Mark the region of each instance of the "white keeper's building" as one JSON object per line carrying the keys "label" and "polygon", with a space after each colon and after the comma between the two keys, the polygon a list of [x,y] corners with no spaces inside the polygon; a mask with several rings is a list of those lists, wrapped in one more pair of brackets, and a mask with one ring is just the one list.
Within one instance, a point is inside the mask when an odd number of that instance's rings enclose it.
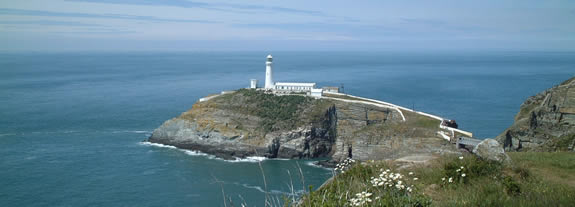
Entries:
{"label": "white keeper's building", "polygon": [[[324,90],[320,88],[316,88],[316,83],[310,83],[288,82],[273,82],[273,57],[269,54],[266,59],[266,73],[264,89],[273,91],[275,93],[305,93],[308,95],[316,97],[321,97]],[[257,79],[250,79],[250,88],[257,89]]]}

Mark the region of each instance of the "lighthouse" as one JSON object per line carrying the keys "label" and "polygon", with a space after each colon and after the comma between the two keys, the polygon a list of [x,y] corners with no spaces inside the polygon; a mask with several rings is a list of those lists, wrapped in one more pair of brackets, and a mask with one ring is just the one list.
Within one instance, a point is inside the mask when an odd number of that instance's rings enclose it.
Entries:
{"label": "lighthouse", "polygon": [[266,72],[265,85],[265,89],[274,89],[273,75],[272,66],[272,58],[271,54],[267,56],[266,63]]}

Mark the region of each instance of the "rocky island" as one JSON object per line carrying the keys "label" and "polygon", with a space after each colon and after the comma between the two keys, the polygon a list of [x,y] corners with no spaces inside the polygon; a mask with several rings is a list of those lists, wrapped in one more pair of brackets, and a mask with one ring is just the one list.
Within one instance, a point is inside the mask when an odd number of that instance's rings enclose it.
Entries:
{"label": "rocky island", "polygon": [[236,157],[263,156],[270,158],[328,158],[339,160],[351,157],[358,160],[377,160],[395,158],[411,155],[457,152],[455,145],[450,142],[450,138],[459,134],[451,128],[441,126],[441,120],[405,109],[368,99],[337,93],[325,93],[322,98],[315,98],[300,94],[274,94],[264,90],[241,89],[236,91],[206,98],[194,104],[192,109],[166,122],[154,131],[149,140],[151,142],[175,146],[179,148],[199,151],[227,159],[232,159]]}
{"label": "rocky island", "polygon": [[192,109],[166,122],[154,131],[149,140],[150,142],[174,146],[179,148],[199,151],[227,159],[243,158],[249,156],[262,156],[270,158],[330,158],[334,161],[352,157],[357,160],[371,160],[394,159],[409,155],[413,156],[428,157],[432,154],[457,152],[456,137],[463,135],[472,137],[471,133],[457,129],[457,124],[434,115],[416,111],[389,103],[340,93],[337,87],[316,88],[316,83],[286,82],[273,82],[273,57],[269,54],[266,58],[266,76],[264,88],[259,88],[256,79],[250,79],[250,88],[224,92],[203,98],[193,105]]}

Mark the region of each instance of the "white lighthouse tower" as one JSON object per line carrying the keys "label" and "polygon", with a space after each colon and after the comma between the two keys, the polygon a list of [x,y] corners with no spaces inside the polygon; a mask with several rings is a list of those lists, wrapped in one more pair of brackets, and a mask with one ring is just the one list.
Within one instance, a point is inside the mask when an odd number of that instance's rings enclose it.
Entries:
{"label": "white lighthouse tower", "polygon": [[265,85],[265,89],[273,89],[274,87],[273,77],[272,64],[272,58],[271,54],[267,56],[266,65],[266,72]]}

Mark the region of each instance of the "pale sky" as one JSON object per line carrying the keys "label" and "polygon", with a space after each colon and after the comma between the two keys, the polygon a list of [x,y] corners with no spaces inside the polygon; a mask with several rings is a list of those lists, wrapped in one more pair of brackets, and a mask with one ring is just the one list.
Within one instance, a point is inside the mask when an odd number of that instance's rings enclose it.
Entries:
{"label": "pale sky", "polygon": [[135,50],[139,51],[172,50],[176,51],[233,50],[426,50],[444,49],[449,50],[528,50],[575,51],[575,1],[535,0],[506,1],[502,0],[483,0],[479,1],[453,0],[420,1],[414,0],[389,1],[381,0],[282,0],[211,0],[0,0],[0,50],[8,51],[77,50]]}

